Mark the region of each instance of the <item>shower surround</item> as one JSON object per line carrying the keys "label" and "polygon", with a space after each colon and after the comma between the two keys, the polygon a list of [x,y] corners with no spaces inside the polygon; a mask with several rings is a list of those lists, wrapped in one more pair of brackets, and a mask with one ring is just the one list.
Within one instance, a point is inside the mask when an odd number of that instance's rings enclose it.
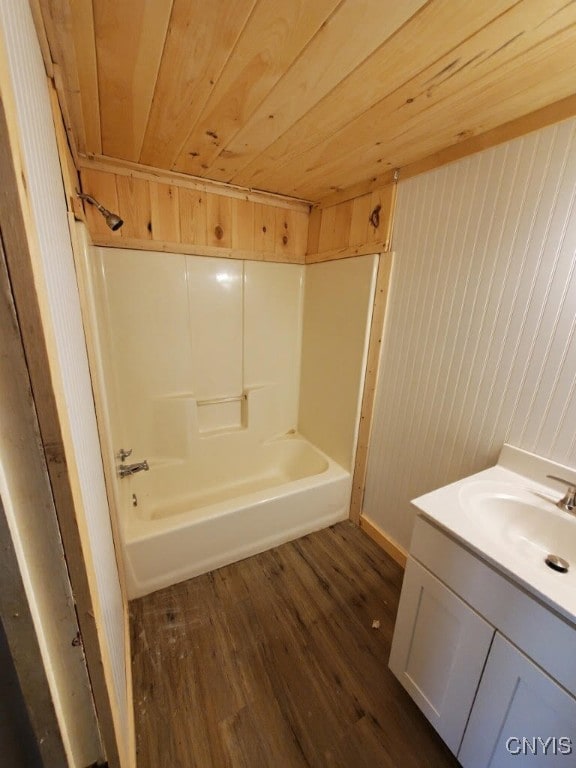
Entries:
{"label": "shower surround", "polygon": [[[305,312],[305,265],[256,262],[108,248],[91,248],[87,259],[108,409],[109,437],[116,454],[121,447],[133,451],[127,462],[147,460],[151,471],[114,479],[114,494],[122,539],[129,597],[134,598],[261,551],[346,518],[349,510],[353,444],[346,459],[329,433],[313,424],[314,415],[299,420],[302,381],[311,378],[310,359],[325,368],[324,351],[335,347],[329,329],[318,328],[318,303],[330,299],[330,287],[349,286],[352,274],[358,286],[356,319],[345,307],[342,322],[357,329],[352,350],[343,342],[341,365],[344,390],[352,372],[355,396],[347,408],[335,401],[334,419],[349,422],[345,439],[355,441],[376,264],[376,257],[363,257],[330,275],[329,265],[321,265],[329,279],[312,281],[312,286],[327,284],[328,296],[317,295],[319,287],[311,287],[315,311]],[[307,350],[307,376],[301,378],[302,338]],[[306,439],[308,425],[315,444]]]}

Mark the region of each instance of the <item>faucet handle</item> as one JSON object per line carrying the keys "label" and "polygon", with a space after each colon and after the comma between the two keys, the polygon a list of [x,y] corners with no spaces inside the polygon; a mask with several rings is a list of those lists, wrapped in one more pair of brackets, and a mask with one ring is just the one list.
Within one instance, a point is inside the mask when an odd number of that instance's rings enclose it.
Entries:
{"label": "faucet handle", "polygon": [[122,448],[120,448],[118,453],[116,456],[116,458],[123,462],[132,454],[132,449],[128,449],[126,450]]}
{"label": "faucet handle", "polygon": [[571,512],[576,508],[576,481],[572,481],[552,475],[547,475],[548,478],[564,484],[568,487],[565,494],[556,504],[558,508],[564,511]]}

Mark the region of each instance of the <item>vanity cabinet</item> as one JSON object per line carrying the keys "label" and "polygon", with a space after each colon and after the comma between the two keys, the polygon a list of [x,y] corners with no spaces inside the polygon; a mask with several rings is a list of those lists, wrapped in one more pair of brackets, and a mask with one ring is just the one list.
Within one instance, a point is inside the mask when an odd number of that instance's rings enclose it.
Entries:
{"label": "vanity cabinet", "polygon": [[554,612],[494,568],[425,519],[418,518],[406,569],[389,662],[390,668],[465,768],[502,768],[515,765],[553,765],[559,768],[576,768],[576,627]]}
{"label": "vanity cabinet", "polygon": [[402,597],[397,618],[389,666],[453,752],[457,753],[494,633],[494,628],[432,574],[413,559],[409,559],[404,578]]}
{"label": "vanity cabinet", "polygon": [[573,768],[576,764],[576,742],[574,735],[576,720],[576,700],[559,686],[526,656],[497,632],[491,649],[458,756],[463,768],[496,768],[533,761],[547,762],[558,768]]}

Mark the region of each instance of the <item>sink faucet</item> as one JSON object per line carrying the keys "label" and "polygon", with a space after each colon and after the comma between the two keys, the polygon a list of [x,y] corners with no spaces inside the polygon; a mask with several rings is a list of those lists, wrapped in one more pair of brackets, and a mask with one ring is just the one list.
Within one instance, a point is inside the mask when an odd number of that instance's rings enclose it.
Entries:
{"label": "sink faucet", "polygon": [[123,478],[134,474],[141,471],[149,471],[149,466],[147,460],[144,461],[126,465],[127,464],[119,464],[118,471],[120,478]]}
{"label": "sink faucet", "polygon": [[567,490],[564,496],[556,504],[557,507],[562,510],[576,515],[576,482],[567,480],[566,479],[551,475],[547,475],[548,478],[556,481],[562,483],[567,486]]}

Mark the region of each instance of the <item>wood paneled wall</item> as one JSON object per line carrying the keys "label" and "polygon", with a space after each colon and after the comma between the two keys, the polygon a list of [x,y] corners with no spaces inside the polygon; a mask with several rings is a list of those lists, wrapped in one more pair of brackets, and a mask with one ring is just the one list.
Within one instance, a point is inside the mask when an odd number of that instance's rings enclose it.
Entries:
{"label": "wood paneled wall", "polygon": [[310,217],[306,263],[312,263],[372,253],[385,252],[390,250],[392,223],[396,185],[392,183],[370,193],[326,207],[317,207],[312,210]]}
{"label": "wood paneled wall", "polygon": [[179,178],[157,177],[149,173],[121,168],[115,171],[81,167],[80,173],[83,192],[91,195],[107,208],[119,214],[125,223],[118,232],[112,232],[96,209],[88,203],[85,207],[87,224],[95,244],[106,246],[188,253],[211,256],[293,263],[305,263],[309,212],[306,204],[223,186],[218,189]]}
{"label": "wood paneled wall", "polygon": [[325,207],[315,207],[309,215],[307,203],[240,189],[226,185],[211,186],[200,181],[183,179],[180,175],[157,175],[128,165],[112,169],[84,166],[80,168],[82,191],[93,196],[103,205],[121,216],[125,223],[118,232],[112,232],[96,209],[88,203],[85,207],[86,222],[96,245],[291,263],[312,263],[390,250],[396,183],[390,183],[369,193]]}

